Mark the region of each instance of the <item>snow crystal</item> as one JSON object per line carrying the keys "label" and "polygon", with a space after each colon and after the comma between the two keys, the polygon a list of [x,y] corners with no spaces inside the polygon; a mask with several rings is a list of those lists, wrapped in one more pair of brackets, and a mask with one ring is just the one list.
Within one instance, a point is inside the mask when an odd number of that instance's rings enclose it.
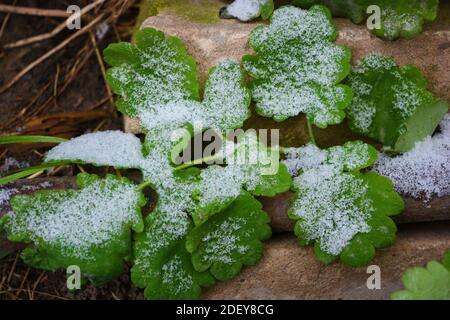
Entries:
{"label": "snow crystal", "polygon": [[51,149],[45,159],[46,162],[64,160],[79,161],[101,165],[129,168],[139,168],[143,159],[140,140],[132,134],[119,131],[105,131],[87,134],[74,138]]}
{"label": "snow crystal", "polygon": [[403,194],[416,198],[424,198],[425,201],[429,201],[434,196],[440,197],[450,194],[450,116],[448,113],[440,124],[441,132],[432,137],[428,137],[422,141],[417,143],[413,149],[403,155],[392,157],[382,153],[372,169],[380,174],[388,177],[392,180],[397,191]]}

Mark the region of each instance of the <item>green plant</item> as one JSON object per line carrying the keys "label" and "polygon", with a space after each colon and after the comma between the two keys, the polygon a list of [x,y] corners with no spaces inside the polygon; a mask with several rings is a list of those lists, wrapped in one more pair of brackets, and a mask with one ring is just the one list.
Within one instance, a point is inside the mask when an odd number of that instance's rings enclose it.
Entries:
{"label": "green plant", "polygon": [[304,8],[308,8],[313,5],[320,4],[328,6],[331,10],[334,16],[347,17],[357,24],[362,23],[372,12],[367,12],[367,8],[374,5],[380,7],[380,27],[372,30],[377,36],[387,40],[394,40],[400,37],[409,39],[421,34],[424,22],[431,22],[435,20],[437,16],[439,0],[398,0],[394,1],[390,0],[292,0],[292,4]]}
{"label": "green plant", "polygon": [[450,300],[450,250],[446,252],[441,263],[435,261],[431,261],[427,263],[426,267],[413,267],[406,270],[402,277],[402,281],[405,288],[404,290],[393,292],[390,297],[394,300]]}
{"label": "green plant", "polygon": [[431,93],[426,89],[427,83],[420,70],[412,65],[405,65],[401,67],[397,67],[393,59],[379,55],[367,55],[349,76],[348,82],[354,93],[354,97],[347,111],[350,129],[382,142],[388,150],[402,153],[408,151],[414,147],[415,143],[432,134],[448,110],[448,104],[444,101],[435,99]]}
{"label": "green plant", "polygon": [[371,261],[375,254],[375,249],[392,245],[395,241],[396,225],[389,217],[400,213],[404,208],[403,200],[394,190],[390,180],[373,172],[361,173],[360,170],[368,167],[374,163],[377,157],[377,152],[373,147],[358,141],[354,141],[325,150],[320,149],[313,145],[300,148],[286,149],[290,167],[301,172],[293,181],[294,197],[289,213],[289,217],[296,221],[295,230],[300,245],[313,244],[316,257],[324,263],[328,264],[332,262],[339,256],[343,263],[355,267],[364,265]]}
{"label": "green plant", "polygon": [[259,17],[266,20],[270,17],[274,9],[274,5],[273,0],[234,0],[232,3],[220,9],[220,18],[236,18],[242,21],[249,21]]}
{"label": "green plant", "polygon": [[[115,277],[122,268],[118,261],[133,256],[131,275],[134,284],[145,289],[146,298],[184,299],[200,297],[200,287],[210,285],[217,280],[232,278],[243,266],[256,263],[262,255],[261,241],[270,237],[269,218],[253,195],[273,196],[290,188],[291,180],[284,165],[279,164],[279,152],[276,148],[269,151],[258,141],[255,134],[240,136],[237,144],[225,140],[223,150],[214,156],[222,159],[227,166],[211,166],[203,170],[185,164],[177,167],[172,156],[186,147],[191,134],[197,134],[196,123],[201,122],[205,129],[211,128],[220,133],[240,127],[249,114],[250,95],[243,84],[243,76],[237,63],[224,61],[210,71],[202,101],[200,100],[194,59],[190,57],[179,39],[166,36],[157,30],[148,28],[136,34],[136,46],[126,43],[112,44],[104,51],[105,59],[112,67],[107,76],[113,90],[122,97],[117,103],[120,110],[127,115],[139,117],[146,136],[144,144],[133,135],[115,131],[110,131],[87,134],[63,143],[49,151],[45,159],[48,166],[64,163],[89,163],[100,166],[141,169],[145,181],[139,186],[127,185],[128,192],[118,191],[110,196],[115,201],[104,199],[109,193],[97,194],[81,183],[79,191],[43,191],[31,196],[14,197],[12,201],[14,213],[1,218],[10,240],[32,242],[32,247],[23,252],[23,259],[32,265],[52,270],[78,263],[84,277],[95,283],[102,283]],[[87,252],[76,256],[79,243],[75,241],[70,242],[61,235],[57,238],[50,237],[60,231],[60,224],[64,223],[63,232],[76,235],[79,227],[70,221],[65,224],[59,213],[68,214],[63,208],[74,211],[80,207],[78,214],[85,220],[99,216],[109,208],[107,204],[116,204],[125,196],[127,200],[120,204],[124,215],[136,211],[131,209],[143,204],[140,197],[131,197],[130,192],[138,195],[145,186],[151,186],[159,194],[156,209],[134,228],[134,242],[130,241],[130,233],[115,236],[128,241],[121,243],[117,259],[105,259],[102,255],[115,255],[114,238],[102,237],[101,246],[88,245],[95,244],[95,231],[87,228]],[[109,235],[115,235],[112,224],[101,218],[92,226],[105,231]],[[272,172],[265,172],[268,153],[278,169]],[[237,161],[242,155],[256,161]],[[102,184],[116,178],[108,177],[97,182]],[[108,262],[110,268],[101,269],[103,262]],[[90,179],[82,174],[78,180]],[[219,251],[226,243],[226,251]],[[26,223],[32,217],[33,224]]]}
{"label": "green plant", "polygon": [[[362,266],[373,258],[376,249],[391,245],[395,241],[396,227],[390,217],[403,211],[404,202],[394,190],[390,180],[373,172],[364,172],[377,160],[377,150],[358,140],[324,150],[317,148],[311,128],[313,123],[322,128],[343,121],[347,105],[352,113],[361,101],[356,78],[367,71],[360,68],[349,79],[350,86],[339,84],[350,72],[350,51],[334,44],[337,33],[326,7],[316,6],[307,11],[290,6],[275,11],[270,25],[257,27],[252,33],[250,42],[257,54],[243,58],[243,64],[253,77],[248,91],[239,63],[225,60],[211,69],[201,97],[194,61],[180,40],[149,27],[136,34],[135,44],[125,43],[112,44],[104,52],[106,62],[112,66],[107,73],[108,82],[119,97],[117,108],[126,115],[139,118],[145,137],[143,142],[132,134],[115,131],[91,133],[63,142],[48,152],[44,164],[0,179],[0,184],[55,166],[72,163],[112,166],[119,169],[139,169],[144,181],[138,186],[124,178],[108,175],[104,178],[82,173],[77,176],[79,190],[41,191],[29,196],[16,196],[11,201],[13,212],[0,219],[0,228],[6,229],[9,239],[29,244],[22,255],[26,263],[52,271],[74,264],[81,266],[83,278],[100,285],[118,276],[125,261],[130,261],[132,283],[145,289],[144,294],[147,299],[191,299],[200,297],[202,287],[212,286],[217,280],[231,279],[245,266],[255,264],[262,256],[262,242],[271,236],[270,219],[255,196],[273,196],[292,188],[295,194],[288,216],[296,221],[295,232],[301,245],[313,244],[317,258],[328,265],[338,257],[349,266]],[[312,143],[300,148],[267,147],[252,130],[237,135],[237,142],[228,138],[229,129],[240,128],[250,115],[250,90],[259,113],[280,120],[305,112]],[[221,147],[210,155],[178,165],[177,157],[190,146],[191,138],[209,128],[222,137]],[[415,85],[414,90],[424,94],[423,101],[434,101],[425,89],[420,73],[409,67],[406,79],[400,76],[398,85]],[[158,200],[152,212],[143,219],[140,211],[146,202],[142,192],[148,186],[158,193]],[[438,111],[420,121],[405,121],[412,132],[422,132],[421,126],[430,128],[440,113],[440,104]],[[390,72],[399,72],[387,58],[381,65],[369,70],[385,81],[386,63]],[[396,132],[403,120],[383,125]],[[411,143],[423,136],[416,133],[404,139]],[[37,141],[35,137],[21,137],[19,142]],[[280,164],[280,149],[287,158]],[[61,142],[45,136],[42,141]],[[352,102],[352,87],[357,92]],[[211,166],[211,160],[222,162]]]}
{"label": "green plant", "polygon": [[285,6],[275,11],[273,15],[269,26],[257,26],[250,35],[250,45],[257,54],[243,56],[243,66],[254,79],[250,84],[253,99],[256,104],[256,111],[261,115],[281,121],[305,112],[309,121],[322,128],[328,125],[340,123],[345,116],[344,109],[351,103],[352,93],[349,87],[339,84],[350,73],[350,50],[344,46],[338,46],[333,43],[337,36],[337,31],[331,19],[331,15],[328,9],[322,6],[314,6],[308,12],[291,6]]}

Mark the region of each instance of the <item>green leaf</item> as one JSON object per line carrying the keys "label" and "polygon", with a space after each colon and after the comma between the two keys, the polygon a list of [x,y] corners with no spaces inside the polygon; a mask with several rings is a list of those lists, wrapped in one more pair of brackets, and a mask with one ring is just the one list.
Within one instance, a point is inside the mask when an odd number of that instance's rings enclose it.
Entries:
{"label": "green leaf", "polygon": [[186,251],[185,244],[185,239],[187,234],[192,228],[192,223],[185,214],[178,212],[167,213],[158,206],[146,219],[145,224],[145,232],[135,236],[134,250],[135,258],[134,264],[131,270],[131,276],[133,284],[141,288],[145,288],[144,294],[147,299],[199,299],[201,291],[201,286],[211,286],[214,282],[214,278],[207,272],[196,272],[192,266],[190,254]]}
{"label": "green leaf", "polygon": [[408,268],[402,277],[402,281],[405,288],[404,290],[393,292],[391,295],[391,299],[396,300],[450,300],[450,268],[448,268],[448,258],[450,255],[450,251],[447,251],[442,263],[431,261],[426,265],[426,268],[420,267],[414,267]]}
{"label": "green leaf", "polygon": [[261,18],[267,20],[271,15],[274,9],[274,5],[273,0],[235,0],[230,4],[222,8],[220,12],[220,18],[236,18],[242,21],[250,21],[255,19],[261,16]]}
{"label": "green leaf", "polygon": [[426,88],[427,84],[420,70],[412,65],[397,67],[393,59],[378,55],[369,55],[363,59],[349,77],[349,83],[354,92],[354,98],[347,110],[350,128],[356,132],[380,141],[388,148],[396,152],[405,152],[413,148],[415,143],[432,134],[448,110],[448,106],[446,102],[436,100]]}
{"label": "green leaf", "polygon": [[73,265],[79,266],[83,277],[88,279],[95,284],[103,284],[117,277],[123,272],[124,263],[131,255],[131,230],[142,232],[144,226],[141,215],[140,209],[146,202],[143,194],[135,188],[133,184],[126,179],[108,175],[103,180],[95,175],[82,174],[77,175],[77,183],[80,190],[43,190],[30,195],[19,195],[12,198],[10,203],[14,212],[2,217],[9,241],[22,242],[31,244],[22,252],[22,257],[26,263],[34,267],[53,271]]}
{"label": "green leaf", "polygon": [[339,84],[350,73],[350,50],[346,47],[333,44],[338,34],[336,28],[332,22],[329,10],[322,6],[314,6],[308,12],[291,6],[286,6],[275,10],[269,26],[257,26],[250,35],[250,45],[254,50],[256,54],[243,56],[243,66],[254,79],[250,84],[252,95],[258,114],[268,117],[272,117],[278,122],[305,112],[310,120],[319,127],[323,128],[328,125],[340,123],[345,116],[344,109],[351,103],[352,93],[349,87]]}
{"label": "green leaf", "polygon": [[145,28],[137,34],[136,46],[127,43],[111,44],[104,52],[105,61],[114,67],[107,72],[107,79],[114,92],[122,97],[117,104],[120,111],[130,116],[139,117],[143,128],[150,132],[154,141],[170,139],[170,134],[175,130],[199,122],[203,125],[204,129],[211,128],[222,130],[240,127],[249,116],[250,95],[243,83],[243,75],[238,64],[228,60],[220,63],[215,67],[211,69],[205,87],[203,102],[200,102],[198,83],[194,59],[188,55],[183,43],[176,37],[167,37],[161,32],[151,28]]}
{"label": "green leaf", "polygon": [[187,250],[192,253],[192,261],[196,270],[202,272],[209,270],[218,280],[227,280],[233,278],[241,269],[243,265],[253,265],[261,258],[263,251],[262,241],[268,239],[271,235],[271,230],[268,224],[270,220],[268,216],[262,209],[262,205],[247,192],[243,192],[240,196],[236,198],[228,208],[216,214],[204,223],[193,228],[187,236],[186,245]]}
{"label": "green leaf", "polygon": [[261,196],[273,196],[279,193],[289,190],[292,180],[285,165],[279,163],[279,150],[276,148],[270,150],[256,138],[256,133],[252,131],[248,131],[245,135],[241,137],[237,144],[231,143],[226,143],[224,148],[226,155],[224,156],[227,166],[210,166],[202,171],[200,175],[201,181],[195,189],[193,195],[197,205],[195,210],[192,215],[196,225],[203,223],[211,216],[224,209],[229,205],[245,190],[254,195]]}
{"label": "green leaf", "polygon": [[395,191],[392,183],[388,178],[380,176],[373,172],[362,174],[360,170],[373,164],[376,159],[376,151],[370,146],[358,141],[354,141],[322,151],[316,147],[317,151],[311,150],[312,145],[288,151],[293,154],[297,154],[298,158],[290,158],[290,165],[302,171],[293,181],[294,198],[288,214],[290,218],[296,221],[295,232],[301,245],[314,243],[314,251],[318,259],[327,264],[332,263],[339,255],[342,262],[351,266],[361,266],[370,262],[375,254],[375,249],[391,245],[395,242],[396,227],[390,216],[400,213],[404,208],[403,200]]}
{"label": "green leaf", "polygon": [[394,40],[400,37],[409,39],[414,37],[421,33],[424,22],[430,22],[435,20],[437,16],[439,0],[398,0],[394,1],[390,0],[293,0],[291,4],[304,8],[308,8],[313,5],[319,4],[323,4],[329,7],[334,16],[350,18],[353,22],[358,24],[374,13],[373,11],[367,12],[368,7],[374,5],[380,7],[380,26],[373,29],[373,33],[379,37],[388,40]]}
{"label": "green leaf", "polygon": [[15,135],[11,136],[0,136],[0,145],[3,144],[25,143],[59,143],[67,141],[66,139],[61,138],[57,137],[43,136],[18,136]]}
{"label": "green leaf", "polygon": [[442,262],[445,267],[450,271],[450,250],[448,250],[444,256],[444,257]]}
{"label": "green leaf", "polygon": [[104,51],[104,60],[113,67],[107,71],[107,79],[114,92],[122,97],[117,103],[120,111],[130,116],[136,116],[138,110],[187,99],[199,99],[197,75],[194,59],[188,54],[181,40],[175,37],[166,37],[162,32],[152,28],[145,28],[136,34],[136,45],[123,42],[109,45]]}
{"label": "green leaf", "polygon": [[338,146],[332,147],[327,150],[327,158],[326,162],[338,166],[343,166],[343,171],[358,171],[368,167],[375,163],[378,154],[376,149],[372,146],[361,141],[349,141],[342,146]]}
{"label": "green leaf", "polygon": [[24,169],[10,175],[0,178],[0,185],[6,184],[17,180],[26,177],[30,176],[38,172],[44,171],[51,168],[61,165],[70,164],[70,162],[66,161],[61,161],[59,162],[55,161],[55,162],[43,164],[38,166],[28,167]]}

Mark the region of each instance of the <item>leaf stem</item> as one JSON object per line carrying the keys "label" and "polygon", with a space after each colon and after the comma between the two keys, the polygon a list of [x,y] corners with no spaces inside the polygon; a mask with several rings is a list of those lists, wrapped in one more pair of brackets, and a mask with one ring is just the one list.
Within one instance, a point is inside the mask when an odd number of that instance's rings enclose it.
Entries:
{"label": "leaf stem", "polygon": [[308,117],[306,118],[308,131],[310,139],[313,144],[317,146],[317,145],[314,135],[313,131],[312,124],[309,118]]}
{"label": "leaf stem", "polygon": [[16,136],[12,135],[14,136],[1,136],[0,139],[0,144],[5,144],[24,143],[61,143],[67,141],[67,139],[57,137],[45,136]]}
{"label": "leaf stem", "polygon": [[149,180],[145,180],[147,181],[144,181],[140,184],[139,184],[137,188],[141,191],[148,186],[151,185],[152,182]]}
{"label": "leaf stem", "polygon": [[219,152],[219,154],[217,154],[203,158],[201,158],[188,162],[184,163],[181,165],[176,167],[175,170],[181,170],[192,166],[201,164],[205,162],[210,161],[216,160],[222,158],[222,156]]}

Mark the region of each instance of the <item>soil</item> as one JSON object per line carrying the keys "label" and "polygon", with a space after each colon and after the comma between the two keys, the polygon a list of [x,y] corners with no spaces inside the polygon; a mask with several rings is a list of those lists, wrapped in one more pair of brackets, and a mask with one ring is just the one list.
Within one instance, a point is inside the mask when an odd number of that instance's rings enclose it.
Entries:
{"label": "soil", "polygon": [[[110,101],[98,59],[89,36],[83,35],[69,44],[63,49],[34,68],[6,92],[0,94],[0,134],[33,134],[58,136],[68,138],[96,130],[122,129],[122,120]],[[135,299],[142,298],[142,292],[130,285],[129,272],[124,272],[122,277],[103,288],[88,286],[83,290],[72,293],[66,289],[66,275],[62,272],[48,272],[30,268],[15,254],[0,260],[0,299]],[[6,50],[0,48],[0,87],[6,84],[22,69],[67,38],[74,31],[65,30],[53,38],[22,47]],[[0,38],[0,47],[24,38],[52,31],[63,20],[59,18],[29,16],[25,15],[11,15]],[[32,166],[42,163],[42,156],[49,145],[23,145],[9,145],[5,148],[0,148],[0,175],[5,175],[18,168],[13,165],[5,165],[7,157]],[[114,27],[110,26],[103,37],[95,37],[100,53],[110,43],[120,40],[129,41],[139,11],[136,5],[121,16]],[[65,10],[70,3],[84,7],[88,1],[73,0],[69,3],[63,0],[38,1],[34,0],[18,0],[15,5]],[[70,175],[78,173],[78,168],[63,169],[54,175]],[[6,14],[0,12],[0,28],[5,23]],[[2,4],[13,4],[14,0],[5,0]]]}

